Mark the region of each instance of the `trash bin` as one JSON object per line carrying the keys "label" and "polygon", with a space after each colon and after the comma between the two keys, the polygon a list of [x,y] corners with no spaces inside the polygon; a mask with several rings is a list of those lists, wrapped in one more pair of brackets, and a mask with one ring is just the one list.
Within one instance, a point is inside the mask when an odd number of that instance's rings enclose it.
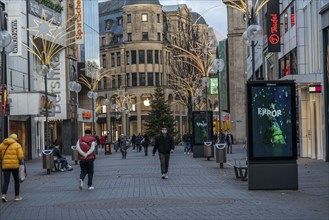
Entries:
{"label": "trash bin", "polygon": [[47,174],[50,174],[50,172],[54,167],[54,159],[53,150],[49,149],[48,150],[44,150],[42,151],[43,159],[43,169],[47,169]]}
{"label": "trash bin", "polygon": [[218,143],[220,144],[215,144],[214,147],[215,153],[216,163],[220,163],[220,167],[222,168],[223,167],[223,163],[225,163],[227,161],[226,156],[227,155],[226,152],[226,147],[227,147],[225,143]]}
{"label": "trash bin", "polygon": [[212,155],[212,142],[204,142],[204,156],[205,158],[206,156],[208,161]]}
{"label": "trash bin", "polygon": [[74,163],[77,164],[79,159],[79,154],[77,150],[77,147],[75,146],[71,146],[72,152],[72,160],[76,162]]}
{"label": "trash bin", "polygon": [[111,147],[113,143],[109,143],[109,142],[105,144],[105,152],[106,156],[107,154],[111,154]]}

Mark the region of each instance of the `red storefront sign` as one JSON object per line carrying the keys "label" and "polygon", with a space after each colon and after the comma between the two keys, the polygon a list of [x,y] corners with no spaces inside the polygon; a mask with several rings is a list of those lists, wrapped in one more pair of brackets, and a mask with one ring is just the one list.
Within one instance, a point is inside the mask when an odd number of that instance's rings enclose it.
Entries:
{"label": "red storefront sign", "polygon": [[280,26],[279,1],[269,1],[267,4],[268,11],[267,14],[268,14],[267,21],[267,27],[268,45],[268,51],[271,52],[280,52],[281,47],[280,42]]}

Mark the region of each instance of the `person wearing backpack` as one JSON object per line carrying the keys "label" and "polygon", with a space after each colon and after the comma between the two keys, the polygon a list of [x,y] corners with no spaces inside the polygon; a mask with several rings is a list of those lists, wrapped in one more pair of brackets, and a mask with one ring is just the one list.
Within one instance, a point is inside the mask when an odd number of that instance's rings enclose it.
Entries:
{"label": "person wearing backpack", "polygon": [[145,156],[148,156],[148,148],[150,145],[150,140],[148,136],[149,135],[144,134],[143,138],[141,142],[142,147],[143,145]]}
{"label": "person wearing backpack", "polygon": [[82,190],[83,186],[83,182],[86,175],[88,174],[88,187],[89,191],[94,189],[93,182],[94,167],[95,153],[95,147],[97,146],[96,139],[91,135],[91,131],[89,130],[85,130],[85,135],[78,140],[76,146],[77,150],[79,154],[80,166],[81,170],[80,175],[79,185],[79,189]]}
{"label": "person wearing backpack", "polygon": [[2,160],[2,169],[4,176],[4,182],[2,188],[2,196],[1,198],[3,202],[7,202],[8,200],[7,192],[10,181],[10,174],[12,174],[14,179],[15,191],[15,201],[19,201],[23,199],[20,195],[19,169],[20,164],[21,162],[24,158],[24,153],[21,146],[18,142],[18,138],[16,134],[11,134],[8,138],[4,139],[3,143],[1,143],[0,148],[0,157]]}

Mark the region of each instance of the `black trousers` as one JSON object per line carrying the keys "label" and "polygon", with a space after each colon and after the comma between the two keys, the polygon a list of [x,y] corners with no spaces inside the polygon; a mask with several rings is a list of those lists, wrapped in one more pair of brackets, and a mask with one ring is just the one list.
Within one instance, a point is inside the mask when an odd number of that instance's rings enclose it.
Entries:
{"label": "black trousers", "polygon": [[2,189],[2,194],[7,194],[8,188],[10,181],[10,174],[12,173],[14,179],[15,189],[15,195],[19,195],[20,187],[19,178],[18,176],[19,170],[18,168],[16,169],[5,169],[3,170],[4,176],[4,181]]}
{"label": "black trousers", "polygon": [[80,175],[80,179],[84,180],[85,177],[88,173],[88,187],[92,186],[93,177],[94,171],[94,159],[89,159],[91,160],[81,160],[80,163],[81,172]]}
{"label": "black trousers", "polygon": [[166,174],[168,172],[169,162],[170,157],[170,153],[159,153],[160,165],[161,170],[161,174]]}

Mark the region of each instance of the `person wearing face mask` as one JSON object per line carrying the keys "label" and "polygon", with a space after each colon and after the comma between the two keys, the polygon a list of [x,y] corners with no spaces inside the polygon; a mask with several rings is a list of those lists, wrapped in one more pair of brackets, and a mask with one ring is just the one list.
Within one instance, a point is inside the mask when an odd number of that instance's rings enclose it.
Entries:
{"label": "person wearing face mask", "polygon": [[157,137],[156,137],[153,150],[153,155],[154,157],[157,150],[159,153],[160,164],[161,172],[161,178],[164,179],[168,179],[168,174],[167,176],[168,171],[170,155],[170,153],[173,153],[174,149],[174,143],[173,139],[167,132],[167,128],[165,127],[164,126],[161,130],[161,134]]}

